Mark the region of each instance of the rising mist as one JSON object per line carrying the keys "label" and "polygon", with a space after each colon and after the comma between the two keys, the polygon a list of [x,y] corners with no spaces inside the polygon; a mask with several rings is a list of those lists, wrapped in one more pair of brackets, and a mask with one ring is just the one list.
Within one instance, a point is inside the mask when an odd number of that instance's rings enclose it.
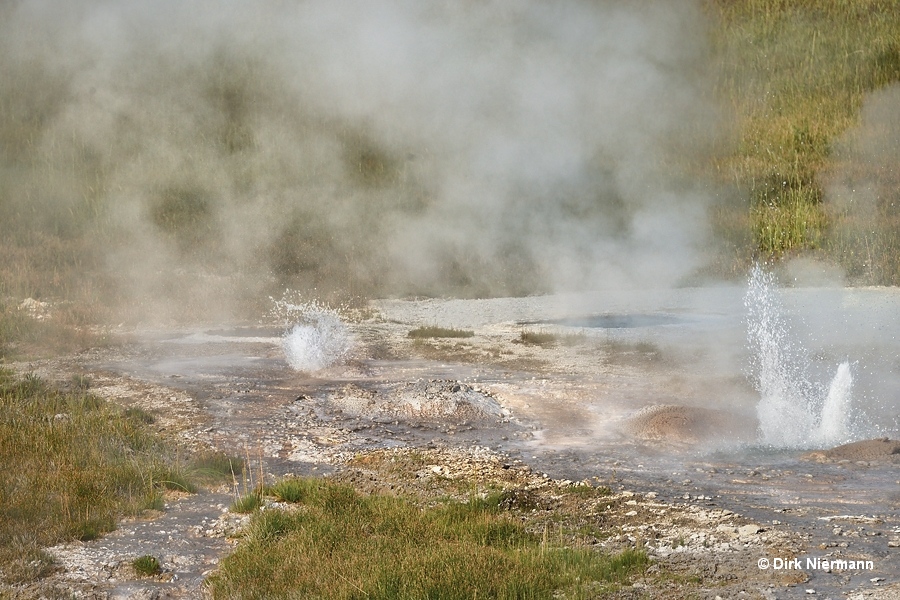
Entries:
{"label": "rising mist", "polygon": [[8,237],[21,230],[83,241],[115,293],[108,294],[152,317],[192,310],[212,317],[232,311],[243,302],[289,286],[315,295],[507,295],[569,289],[676,285],[702,265],[708,241],[707,193],[687,175],[716,146],[719,114],[715,104],[706,18],[698,2],[420,2],[397,0],[375,3],[329,0],[208,3],[80,0],[64,3],[23,0],[0,7],[0,169],[0,210]]}

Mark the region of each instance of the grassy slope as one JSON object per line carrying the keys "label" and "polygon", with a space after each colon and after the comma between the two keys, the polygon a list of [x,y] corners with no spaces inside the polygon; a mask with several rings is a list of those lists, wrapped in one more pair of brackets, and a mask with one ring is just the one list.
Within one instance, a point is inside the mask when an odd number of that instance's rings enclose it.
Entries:
{"label": "grassy slope", "polygon": [[[769,258],[815,249],[841,263],[855,279],[865,283],[900,284],[900,245],[896,236],[900,203],[892,203],[900,190],[900,177],[881,189],[880,214],[859,216],[828,210],[823,202],[823,179],[838,166],[835,148],[840,137],[859,122],[860,111],[868,94],[900,80],[900,3],[895,0],[796,1],[754,0],[731,1],[717,0],[711,6],[720,23],[713,36],[722,62],[720,92],[737,117],[738,144],[733,153],[717,161],[715,168],[720,178],[733,184],[749,202],[720,220],[720,227],[739,233],[750,232],[756,252]],[[860,246],[868,246],[868,253],[860,253]]]}

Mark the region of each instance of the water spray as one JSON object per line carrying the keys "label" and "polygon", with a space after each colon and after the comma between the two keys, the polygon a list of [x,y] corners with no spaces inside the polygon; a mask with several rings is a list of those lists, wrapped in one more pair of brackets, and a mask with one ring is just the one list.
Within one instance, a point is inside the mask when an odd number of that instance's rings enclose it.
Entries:
{"label": "water spray", "polygon": [[769,446],[798,448],[822,445],[836,445],[850,441],[849,417],[852,406],[853,377],[849,361],[841,363],[828,387],[813,381],[809,375],[811,360],[803,347],[796,342],[784,313],[777,291],[774,274],[765,270],[758,263],[751,271],[745,300],[754,384],[760,395],[757,411],[760,426],[759,441]]}
{"label": "water spray", "polygon": [[272,312],[291,325],[284,334],[281,343],[288,364],[295,370],[305,372],[315,372],[336,364],[349,353],[353,345],[352,336],[336,311],[314,301],[296,303],[285,300],[273,300],[275,305]]}

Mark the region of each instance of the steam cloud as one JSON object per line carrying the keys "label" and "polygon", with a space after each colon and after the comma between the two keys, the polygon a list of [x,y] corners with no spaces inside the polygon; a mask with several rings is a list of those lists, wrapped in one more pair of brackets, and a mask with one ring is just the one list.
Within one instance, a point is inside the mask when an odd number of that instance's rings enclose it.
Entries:
{"label": "steam cloud", "polygon": [[895,84],[868,94],[861,111],[859,123],[847,131],[836,143],[834,167],[822,175],[825,202],[837,237],[845,241],[842,250],[844,256],[838,257],[845,265],[851,280],[873,280],[897,286],[900,282],[892,263],[900,251],[900,196],[897,192],[900,187],[900,171],[896,168],[900,157],[900,85]]}
{"label": "steam cloud", "polygon": [[717,112],[712,100],[705,16],[696,2],[511,1],[457,2],[314,0],[211,3],[82,0],[64,3],[22,0],[0,6],[0,60],[4,183],[0,192],[5,214],[26,209],[60,231],[76,216],[105,225],[109,270],[123,278],[134,299],[190,297],[211,304],[287,284],[375,294],[518,294],[572,287],[655,286],[675,284],[701,264],[707,239],[706,193],[678,173],[715,142]]}
{"label": "steam cloud", "polygon": [[861,112],[859,125],[849,130],[837,143],[838,167],[826,179],[828,199],[834,209],[841,211],[851,211],[866,217],[873,217],[878,211],[880,202],[894,207],[900,199],[891,196],[889,190],[896,189],[896,182],[900,177],[894,168],[900,155],[900,85],[895,84],[872,93],[867,98]]}

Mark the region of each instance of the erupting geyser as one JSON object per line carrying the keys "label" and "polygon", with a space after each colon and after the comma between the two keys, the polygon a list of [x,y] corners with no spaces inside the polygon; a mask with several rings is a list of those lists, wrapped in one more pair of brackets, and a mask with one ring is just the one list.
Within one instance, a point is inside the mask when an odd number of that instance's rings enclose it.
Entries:
{"label": "erupting geyser", "polygon": [[811,362],[805,350],[793,340],[776,292],[774,276],[757,265],[751,271],[745,302],[748,313],[748,336],[752,354],[755,384],[760,396],[757,411],[760,427],[760,442],[775,447],[808,447],[816,445],[833,445],[847,442],[850,434],[849,419],[851,407],[852,373],[848,362],[841,363],[828,388],[810,380],[808,373]]}
{"label": "erupting geyser", "polygon": [[347,328],[336,312],[313,303],[307,304],[294,304],[284,301],[276,301],[276,310],[295,322],[282,338],[282,348],[288,363],[295,371],[314,372],[328,367],[336,363],[346,356],[352,347],[352,338]]}

